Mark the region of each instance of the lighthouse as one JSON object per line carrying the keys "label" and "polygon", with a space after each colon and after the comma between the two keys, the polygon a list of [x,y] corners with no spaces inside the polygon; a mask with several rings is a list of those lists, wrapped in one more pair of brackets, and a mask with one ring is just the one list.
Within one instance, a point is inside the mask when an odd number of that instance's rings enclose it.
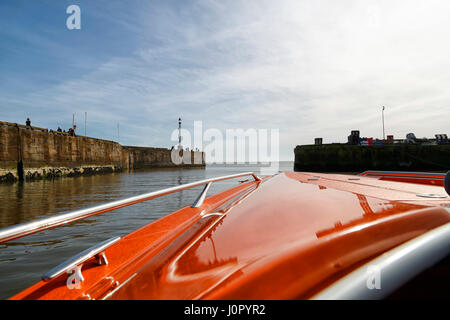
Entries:
{"label": "lighthouse", "polygon": [[178,149],[182,149],[181,140],[181,118],[179,118],[178,123],[179,124],[178,131],[178,140],[179,142]]}

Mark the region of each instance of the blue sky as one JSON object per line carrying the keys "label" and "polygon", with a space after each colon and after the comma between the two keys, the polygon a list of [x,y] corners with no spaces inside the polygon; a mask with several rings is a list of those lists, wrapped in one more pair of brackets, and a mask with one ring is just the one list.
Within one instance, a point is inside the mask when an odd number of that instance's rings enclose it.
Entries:
{"label": "blue sky", "polygon": [[[195,120],[202,120],[204,128],[232,129],[237,128],[280,129],[280,156],[282,160],[292,159],[295,144],[312,144],[314,137],[323,137],[325,142],[344,142],[351,129],[359,129],[364,137],[382,137],[381,106],[385,105],[386,133],[402,139],[411,131],[419,137],[432,137],[436,133],[450,133],[450,44],[450,2],[433,0],[425,2],[416,0],[380,1],[333,0],[303,1],[299,0],[217,1],[209,0],[187,1],[19,0],[1,0],[0,5],[0,120],[23,123],[30,116],[33,125],[57,129],[58,124],[66,130],[71,124],[74,112],[80,133],[84,133],[84,112],[88,113],[88,136],[117,140],[117,123],[120,122],[120,143],[130,145],[171,147],[174,143],[169,139],[180,115],[189,130]],[[66,7],[75,3],[81,7],[81,30],[67,30],[66,25]]]}

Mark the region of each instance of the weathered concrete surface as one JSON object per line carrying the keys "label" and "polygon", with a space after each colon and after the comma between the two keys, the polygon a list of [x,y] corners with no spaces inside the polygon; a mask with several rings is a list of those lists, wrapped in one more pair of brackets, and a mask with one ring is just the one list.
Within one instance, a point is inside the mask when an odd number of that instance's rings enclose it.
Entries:
{"label": "weathered concrete surface", "polygon": [[433,170],[442,171],[450,169],[450,145],[422,145],[402,144],[366,146],[360,146],[341,144],[329,144],[327,145],[311,145],[297,146],[294,151],[295,155],[294,171],[340,172],[361,172],[367,170],[400,170],[404,171],[421,170]]}
{"label": "weathered concrete surface", "polygon": [[14,182],[18,180],[17,171],[17,170],[4,169],[0,169],[0,183],[3,182]]}
{"label": "weathered concrete surface", "polygon": [[120,171],[122,170],[122,167],[118,167],[113,165],[107,166],[109,165],[102,166],[99,165],[95,166],[89,166],[71,167],[50,167],[28,168],[24,168],[24,174],[25,180],[30,180],[44,178],[71,177],[79,176],[84,175],[90,175],[104,173],[110,173]]}
{"label": "weathered concrete surface", "polygon": [[[71,136],[66,133],[50,132],[46,129],[35,127],[28,127],[14,123],[0,122],[0,182],[9,182],[42,178],[52,178],[64,176],[72,176],[120,171],[124,169],[133,169],[151,167],[174,167],[178,165],[171,161],[171,150],[163,148],[129,147],[122,146],[117,142],[81,136]],[[185,152],[185,160],[196,157],[204,160],[199,163],[184,161],[183,167],[205,167],[204,153]]]}
{"label": "weathered concrete surface", "polygon": [[128,167],[136,169],[143,168],[168,167],[205,167],[204,152],[190,152],[182,151],[178,154],[183,160],[182,164],[177,165],[172,162],[171,155],[171,150],[163,148],[134,147],[134,146],[124,146],[123,148],[124,158],[128,157]]}

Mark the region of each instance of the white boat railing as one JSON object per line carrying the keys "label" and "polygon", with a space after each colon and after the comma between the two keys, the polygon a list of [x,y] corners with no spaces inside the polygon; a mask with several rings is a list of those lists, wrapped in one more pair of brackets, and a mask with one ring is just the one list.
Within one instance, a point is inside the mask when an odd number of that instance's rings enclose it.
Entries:
{"label": "white boat railing", "polygon": [[361,176],[365,176],[388,177],[397,177],[420,178],[426,178],[442,180],[446,177],[446,173],[441,173],[423,172],[419,172],[397,171],[382,171],[372,170],[368,170],[358,174]]}
{"label": "white boat railing", "polygon": [[59,265],[55,267],[41,277],[43,281],[48,281],[55,278],[60,275],[67,272],[72,272],[72,271],[76,273],[76,277],[80,282],[85,280],[81,272],[82,264],[93,257],[96,257],[97,265],[107,265],[108,261],[104,252],[107,248],[115,243],[121,239],[121,237],[116,237],[109,239],[95,245],[68,259]]}
{"label": "white boat railing", "polygon": [[252,176],[256,182],[262,180],[252,172],[245,172],[231,175],[207,179],[164,189],[136,196],[111,202],[93,207],[56,215],[48,218],[45,218],[8,227],[0,230],[0,243],[6,242],[33,234],[45,230],[53,228],[89,217],[121,208],[180,191],[202,185],[206,185],[191,207],[196,208],[202,205],[209,187],[212,183],[236,178],[244,176]]}
{"label": "white boat railing", "polygon": [[[431,230],[393,249],[388,251],[377,258],[360,267],[341,278],[319,293],[312,298],[316,300],[375,300],[387,298],[388,296],[426,270],[444,259],[449,255],[450,249],[450,222]],[[377,276],[379,281],[379,286],[377,287],[372,284]]]}

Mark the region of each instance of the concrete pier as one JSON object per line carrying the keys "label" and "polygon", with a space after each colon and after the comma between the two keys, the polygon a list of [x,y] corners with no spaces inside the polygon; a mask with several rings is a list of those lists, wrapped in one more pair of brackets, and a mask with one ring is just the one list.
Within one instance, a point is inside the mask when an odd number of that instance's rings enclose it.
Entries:
{"label": "concrete pier", "polygon": [[358,145],[340,144],[307,145],[297,146],[294,151],[295,155],[294,171],[337,172],[361,172],[367,170],[390,170],[413,171],[421,170],[434,171],[446,171],[450,169],[450,144],[434,145],[408,144],[402,144],[362,146]]}
{"label": "concrete pier", "polygon": [[[10,182],[46,178],[52,178],[64,176],[74,176],[113,172],[129,169],[166,167],[205,167],[204,152],[190,152],[184,151],[183,157],[185,161],[180,165],[174,164],[171,159],[171,149],[162,148],[121,146],[118,142],[82,136],[70,136],[69,134],[32,126],[26,126],[15,123],[0,122],[0,182]],[[201,159],[200,163],[195,164],[194,159]]]}

